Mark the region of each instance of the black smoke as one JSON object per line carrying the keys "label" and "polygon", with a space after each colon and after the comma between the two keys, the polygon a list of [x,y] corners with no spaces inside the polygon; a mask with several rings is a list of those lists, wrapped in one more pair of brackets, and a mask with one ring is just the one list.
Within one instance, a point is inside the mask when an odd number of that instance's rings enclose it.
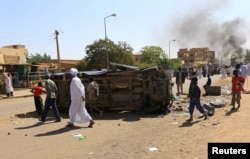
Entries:
{"label": "black smoke", "polygon": [[229,58],[233,56],[240,58],[244,56],[245,52],[244,45],[247,41],[247,30],[246,21],[239,17],[230,20],[220,21],[216,19],[215,14],[217,9],[220,8],[221,3],[220,5],[215,5],[208,7],[204,9],[195,9],[191,11],[183,16],[179,17],[175,17],[168,27],[167,31],[171,33],[170,37],[174,37],[178,42],[179,48],[192,48],[207,47],[211,50],[215,51],[221,57]]}

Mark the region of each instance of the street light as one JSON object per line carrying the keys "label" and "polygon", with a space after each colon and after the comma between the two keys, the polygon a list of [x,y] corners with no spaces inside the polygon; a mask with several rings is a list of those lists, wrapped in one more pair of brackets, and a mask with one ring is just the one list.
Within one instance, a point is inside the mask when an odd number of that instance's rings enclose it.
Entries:
{"label": "street light", "polygon": [[[111,15],[104,17],[104,22],[105,36],[105,40],[106,44],[107,42],[108,37],[107,39],[106,27],[106,19],[112,16],[114,17],[117,15],[115,14],[111,14]],[[109,70],[109,61],[108,52],[106,49],[107,53],[107,70]],[[106,47],[107,49],[107,46]]]}
{"label": "street light", "polygon": [[170,62],[170,46],[171,42],[175,42],[177,40],[174,39],[172,40],[170,40],[169,43],[169,64]]}

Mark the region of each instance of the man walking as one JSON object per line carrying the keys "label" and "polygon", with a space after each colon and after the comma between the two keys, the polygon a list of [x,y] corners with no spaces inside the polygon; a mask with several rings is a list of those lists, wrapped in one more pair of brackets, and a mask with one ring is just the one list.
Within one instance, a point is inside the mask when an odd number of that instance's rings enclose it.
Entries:
{"label": "man walking", "polygon": [[47,80],[45,82],[45,88],[47,95],[45,101],[45,108],[43,113],[42,114],[41,121],[43,122],[47,121],[46,120],[47,115],[50,110],[50,107],[52,107],[53,112],[56,119],[55,122],[61,122],[61,118],[58,111],[56,103],[57,90],[58,92],[56,84],[50,79],[50,74],[49,74],[45,76]]}
{"label": "man walking", "polygon": [[207,115],[204,109],[201,105],[200,102],[200,98],[201,92],[199,86],[197,85],[198,81],[198,78],[197,77],[193,77],[191,80],[191,82],[189,90],[189,99],[190,97],[189,110],[190,118],[186,121],[190,122],[193,121],[193,116],[194,108],[196,107],[199,111],[199,112],[203,114],[204,115],[200,117],[204,117],[204,121],[205,120],[207,119]]}
{"label": "man walking", "polygon": [[94,124],[95,123],[92,118],[87,111],[85,105],[85,88],[80,79],[77,75],[78,71],[76,68],[71,68],[70,71],[72,78],[70,86],[71,105],[70,106],[69,113],[70,121],[67,127],[73,127],[74,125],[74,123],[84,123],[89,122],[89,123],[88,127],[92,127]]}

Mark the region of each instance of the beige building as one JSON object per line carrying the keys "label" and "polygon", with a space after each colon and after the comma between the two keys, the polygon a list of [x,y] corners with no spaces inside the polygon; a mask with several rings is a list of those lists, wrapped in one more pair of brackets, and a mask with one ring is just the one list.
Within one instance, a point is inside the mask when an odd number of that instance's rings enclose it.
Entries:
{"label": "beige building", "polygon": [[140,52],[133,54],[135,62],[140,62],[142,53]]}
{"label": "beige building", "polygon": [[182,64],[189,66],[196,66],[206,64],[214,64],[215,62],[215,51],[210,51],[209,48],[193,48],[189,50],[186,48],[184,49],[179,49],[178,54],[177,52],[178,58],[182,60]]}
{"label": "beige building", "polygon": [[28,55],[28,51],[25,47],[25,45],[11,45],[7,46],[4,46],[0,48],[0,64],[26,64],[26,59]]}
{"label": "beige building", "polygon": [[[38,66],[38,71],[44,71],[46,70],[51,71],[55,71],[59,69],[58,64],[58,60],[56,59],[52,59],[50,62],[42,63],[41,62]],[[66,60],[60,59],[61,70],[63,71],[68,70],[73,67],[74,68],[76,68],[78,63],[79,63],[80,60]]]}

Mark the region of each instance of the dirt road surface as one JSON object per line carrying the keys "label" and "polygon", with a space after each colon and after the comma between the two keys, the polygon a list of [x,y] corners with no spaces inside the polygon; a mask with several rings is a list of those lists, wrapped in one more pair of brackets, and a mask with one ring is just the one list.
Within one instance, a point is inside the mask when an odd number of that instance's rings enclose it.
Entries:
{"label": "dirt road surface", "polygon": [[[185,121],[188,117],[186,113],[178,112],[172,112],[167,115],[158,114],[152,115],[145,115],[123,111],[121,112],[105,112],[101,119],[98,113],[92,115],[96,122],[93,128],[87,128],[88,123],[84,124],[79,124],[74,128],[69,128],[65,127],[68,121],[68,114],[62,114],[62,122],[58,123],[54,123],[53,113],[49,114],[48,122],[44,123],[38,122],[38,116],[34,113],[33,97],[22,98],[4,99],[0,100],[0,110],[1,114],[0,119],[0,145],[1,149],[0,154],[0,159],[35,159],[111,159],[132,159],[136,158],[141,159],[161,159],[165,158],[178,159],[202,159],[207,158],[207,146],[208,142],[250,142],[250,112],[249,103],[250,101],[249,94],[242,94],[241,107],[238,111],[229,113],[231,107],[228,103],[225,107],[220,108],[216,108],[214,116],[209,117],[208,120],[198,119],[199,112],[195,109],[194,121],[189,124]],[[213,85],[230,85],[231,81],[230,77],[223,80],[216,76],[212,77]],[[202,97],[202,100],[210,101],[215,97]],[[205,83],[205,78],[199,81],[200,86]],[[30,106],[20,108],[21,104],[26,104]],[[11,112],[5,107],[11,106]],[[82,134],[81,138],[74,137]],[[177,89],[173,87],[173,92]],[[187,87],[184,91],[187,92]],[[225,97],[230,99],[230,96]]]}

